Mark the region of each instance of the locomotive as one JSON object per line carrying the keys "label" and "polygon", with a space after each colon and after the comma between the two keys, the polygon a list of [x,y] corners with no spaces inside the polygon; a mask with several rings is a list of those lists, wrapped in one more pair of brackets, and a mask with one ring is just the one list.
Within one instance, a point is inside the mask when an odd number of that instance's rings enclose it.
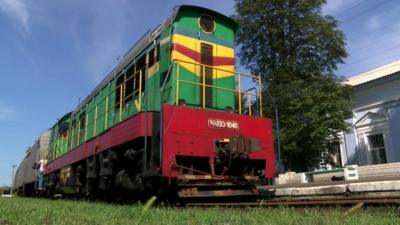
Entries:
{"label": "locomotive", "polygon": [[[157,195],[169,199],[191,200],[208,198],[253,197],[258,195],[256,185],[267,182],[274,177],[274,152],[271,120],[262,116],[261,77],[235,72],[234,40],[237,24],[231,18],[212,10],[198,6],[182,5],[174,9],[172,15],[154,29],[143,35],[124,56],[117,65],[76,108],[59,119],[51,129],[47,151],[35,159],[45,161],[44,170],[38,173],[34,166],[29,172],[44,180],[41,185],[31,185],[38,182],[34,179],[24,180],[22,168],[16,175],[16,188],[21,194],[36,193],[51,195],[58,193],[78,196],[109,195],[115,198],[131,198]],[[19,168],[32,167],[32,160],[24,160]]]}

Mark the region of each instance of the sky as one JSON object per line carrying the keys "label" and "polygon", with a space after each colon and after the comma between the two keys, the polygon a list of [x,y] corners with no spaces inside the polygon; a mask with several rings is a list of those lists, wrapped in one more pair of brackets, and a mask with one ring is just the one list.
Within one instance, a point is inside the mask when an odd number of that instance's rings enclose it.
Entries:
{"label": "sky", "polygon": [[[175,6],[183,4],[191,4],[207,7],[228,15],[234,14],[234,0],[160,0],[142,1],[120,0],[85,1],[77,0],[62,1],[44,0],[0,0],[0,170],[0,186],[11,182],[12,164],[19,164],[28,147],[32,145],[42,132],[53,125],[57,119],[76,107],[80,99],[86,97],[90,92],[117,63],[119,58],[148,30],[156,26],[169,16]],[[349,77],[396,60],[400,58],[400,4],[395,0],[328,0],[322,10],[322,14],[334,16],[340,23],[339,27],[345,34],[349,55],[344,64],[338,66],[337,75]]]}

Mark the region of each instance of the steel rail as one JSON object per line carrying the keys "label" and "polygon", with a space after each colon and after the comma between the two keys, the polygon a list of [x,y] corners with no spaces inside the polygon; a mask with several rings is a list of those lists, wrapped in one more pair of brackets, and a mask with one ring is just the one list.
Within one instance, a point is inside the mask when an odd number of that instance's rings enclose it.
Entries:
{"label": "steel rail", "polygon": [[263,199],[252,202],[202,202],[188,203],[183,206],[190,207],[266,207],[289,206],[305,206],[303,207],[312,206],[330,206],[351,205],[360,203],[369,204],[400,204],[400,196],[380,196],[378,197],[348,197],[340,198],[320,199],[288,200]]}

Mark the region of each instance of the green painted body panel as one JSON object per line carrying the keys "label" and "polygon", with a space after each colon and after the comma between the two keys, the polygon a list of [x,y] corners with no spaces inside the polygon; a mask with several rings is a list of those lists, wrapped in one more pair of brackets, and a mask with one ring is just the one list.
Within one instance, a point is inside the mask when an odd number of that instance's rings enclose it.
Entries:
{"label": "green painted body panel", "polygon": [[50,145],[49,147],[50,149],[48,157],[51,160],[57,158],[62,155],[66,153],[69,149],[68,143],[68,139],[69,133],[68,128],[70,127],[71,117],[71,113],[69,113],[65,115],[52,127],[52,133],[50,139]]}
{"label": "green painted body panel", "polygon": [[[235,29],[234,25],[228,23],[217,15],[209,12],[204,12],[193,9],[187,9],[181,11],[177,16],[174,26],[179,34],[188,35],[193,38],[196,34],[199,41],[210,42],[210,40],[215,40],[217,45],[229,43],[234,44]],[[212,86],[217,87],[212,89],[212,104],[210,107],[206,107],[207,109],[222,110],[228,107],[235,108],[235,91],[223,90],[221,89],[226,89],[235,90],[235,78],[232,73],[232,76],[223,78],[213,79]],[[184,99],[187,105],[195,107],[202,107],[201,92],[202,86],[199,85],[180,82],[179,87],[178,99]],[[215,21],[215,31],[210,34],[205,33],[200,29],[198,19],[202,14],[209,14]],[[179,70],[179,80],[184,81],[188,81],[193,83],[202,84],[201,76],[192,73],[180,65]],[[172,81],[173,90],[170,97],[172,97],[168,102],[173,104],[176,100],[176,89],[177,69],[175,66]]]}
{"label": "green painted body panel", "polygon": [[177,17],[175,22],[174,27],[181,28],[193,33],[197,34],[200,32],[205,35],[212,36],[216,38],[222,39],[233,44],[234,43],[235,31],[233,25],[229,24],[222,19],[212,14],[211,15],[215,20],[215,31],[211,34],[207,34],[203,33],[198,25],[198,19],[201,15],[206,14],[211,14],[209,13],[200,12],[196,10],[186,10],[180,12]]}
{"label": "green painted body panel", "polygon": [[[189,106],[201,108],[203,104],[201,98],[202,86],[191,83],[201,84],[202,82],[201,78],[179,65],[179,80],[181,81],[179,85],[179,93],[178,99],[183,99],[186,103]],[[216,79],[213,79],[213,87],[217,87],[212,90],[212,107],[206,107],[207,109],[218,110],[223,110],[227,107],[235,108],[235,94],[233,91],[229,91],[235,89],[235,80],[233,76],[232,77],[228,77]],[[176,100],[176,84],[177,76],[173,75],[168,85],[164,94],[164,102],[171,104],[174,104]],[[173,74],[177,73],[177,66],[175,65],[173,69]],[[185,83],[185,81],[192,82],[190,83]],[[217,89],[218,87],[223,89]],[[224,90],[229,88],[230,90]]]}

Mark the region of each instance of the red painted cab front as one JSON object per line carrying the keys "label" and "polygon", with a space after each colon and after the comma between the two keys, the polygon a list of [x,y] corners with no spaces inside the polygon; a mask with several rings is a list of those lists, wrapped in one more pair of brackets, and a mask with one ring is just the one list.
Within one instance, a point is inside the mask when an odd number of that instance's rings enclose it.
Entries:
{"label": "red painted cab front", "polygon": [[163,105],[163,132],[162,161],[162,172],[163,176],[173,180],[197,179],[202,178],[212,180],[236,178],[251,179],[256,180],[266,178],[272,178],[274,175],[274,154],[272,128],[272,124],[270,119],[242,115],[226,112],[197,109],[184,106]]}

